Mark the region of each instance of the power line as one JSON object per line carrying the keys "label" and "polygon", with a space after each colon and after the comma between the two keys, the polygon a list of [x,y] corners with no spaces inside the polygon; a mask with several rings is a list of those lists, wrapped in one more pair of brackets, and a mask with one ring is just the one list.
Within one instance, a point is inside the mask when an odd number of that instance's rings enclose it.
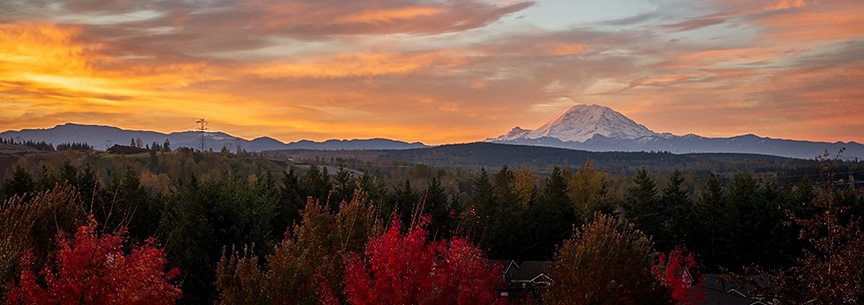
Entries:
{"label": "power line", "polygon": [[199,125],[198,130],[201,134],[200,145],[200,152],[204,152],[206,148],[205,137],[205,133],[207,129],[206,125],[210,124],[203,118],[201,118],[195,123]]}

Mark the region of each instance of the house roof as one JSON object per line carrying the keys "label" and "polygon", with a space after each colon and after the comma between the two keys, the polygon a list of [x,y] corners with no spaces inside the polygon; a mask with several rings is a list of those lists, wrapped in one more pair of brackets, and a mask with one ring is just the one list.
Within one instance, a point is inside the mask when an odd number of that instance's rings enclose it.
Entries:
{"label": "house roof", "polygon": [[510,281],[520,281],[531,282],[541,278],[541,276],[546,278],[548,282],[549,277],[545,267],[546,261],[524,261],[519,266],[518,271],[512,274]]}
{"label": "house roof", "polygon": [[503,268],[504,278],[507,283],[547,283],[551,281],[551,279],[546,271],[545,267],[546,261],[521,261],[521,262],[513,260],[492,260],[490,264],[501,264]]}

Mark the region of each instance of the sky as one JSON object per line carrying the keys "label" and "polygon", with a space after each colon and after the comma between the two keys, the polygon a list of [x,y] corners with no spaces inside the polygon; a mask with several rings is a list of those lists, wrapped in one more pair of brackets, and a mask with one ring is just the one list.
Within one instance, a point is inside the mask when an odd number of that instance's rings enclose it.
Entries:
{"label": "sky", "polygon": [[431,144],[471,142],[503,134],[515,126],[534,129],[575,104],[597,104],[610,107],[655,131],[716,137],[746,134],[791,139],[864,142],[864,0],[658,0],[650,1],[618,0],[291,0],[1,0],[0,15],[0,130],[50,127],[68,122],[167,132],[194,129],[197,118],[206,118],[210,128],[246,138],[268,136],[284,141],[382,137]]}

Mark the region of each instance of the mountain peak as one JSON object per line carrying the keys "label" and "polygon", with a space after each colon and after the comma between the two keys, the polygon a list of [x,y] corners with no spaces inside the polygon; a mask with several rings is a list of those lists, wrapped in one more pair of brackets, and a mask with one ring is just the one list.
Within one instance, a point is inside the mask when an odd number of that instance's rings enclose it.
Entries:
{"label": "mountain peak", "polygon": [[522,129],[521,127],[517,126],[516,126],[508,132],[508,133],[495,138],[490,138],[486,140],[489,141],[502,141],[513,140],[521,138],[531,132],[531,130]]}
{"label": "mountain peak", "polygon": [[519,139],[536,139],[546,137],[554,138],[567,142],[584,142],[597,135],[601,135],[607,138],[620,139],[633,139],[656,135],[656,133],[637,123],[618,112],[608,107],[594,104],[590,105],[579,104],[573,106],[560,114],[542,126],[532,131],[522,129],[517,127],[506,134],[490,140],[495,141],[503,141]]}

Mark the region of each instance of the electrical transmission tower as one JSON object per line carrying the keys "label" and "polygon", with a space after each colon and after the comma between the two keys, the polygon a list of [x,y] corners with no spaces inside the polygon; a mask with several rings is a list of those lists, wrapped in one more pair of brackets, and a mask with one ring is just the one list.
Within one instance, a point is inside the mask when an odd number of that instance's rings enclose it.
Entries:
{"label": "electrical transmission tower", "polygon": [[205,139],[205,133],[207,129],[208,122],[203,118],[201,118],[195,123],[199,125],[198,131],[201,133],[200,144],[200,152],[204,152],[206,148]]}

